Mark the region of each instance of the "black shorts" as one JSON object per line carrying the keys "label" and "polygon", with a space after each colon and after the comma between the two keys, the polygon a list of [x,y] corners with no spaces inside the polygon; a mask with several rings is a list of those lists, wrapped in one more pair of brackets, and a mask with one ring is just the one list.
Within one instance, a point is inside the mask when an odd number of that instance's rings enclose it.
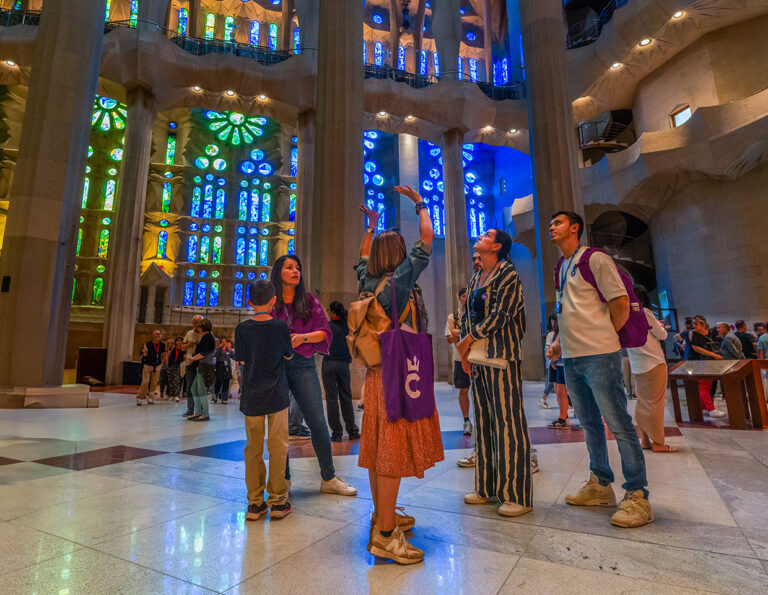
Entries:
{"label": "black shorts", "polygon": [[554,383],[558,381],[556,379],[557,375],[556,367],[549,364],[548,368],[548,377],[547,379],[548,383]]}
{"label": "black shorts", "polygon": [[455,388],[461,389],[470,388],[470,377],[463,369],[460,361],[454,361],[453,378]]}
{"label": "black shorts", "polygon": [[554,382],[560,384],[565,385],[565,379],[564,366],[556,366],[556,369],[555,378]]}

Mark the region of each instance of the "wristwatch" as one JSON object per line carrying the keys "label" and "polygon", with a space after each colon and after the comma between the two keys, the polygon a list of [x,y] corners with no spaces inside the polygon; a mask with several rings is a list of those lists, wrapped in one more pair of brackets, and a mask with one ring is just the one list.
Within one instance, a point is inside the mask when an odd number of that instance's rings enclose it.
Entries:
{"label": "wristwatch", "polygon": [[420,201],[414,205],[415,207],[416,214],[418,215],[421,210],[427,208],[427,207],[423,201]]}
{"label": "wristwatch", "polygon": [[375,233],[375,228],[370,226],[367,228],[367,232],[370,233]]}
{"label": "wristwatch", "polygon": [[304,343],[307,343],[308,341],[308,336],[306,333],[304,336]]}

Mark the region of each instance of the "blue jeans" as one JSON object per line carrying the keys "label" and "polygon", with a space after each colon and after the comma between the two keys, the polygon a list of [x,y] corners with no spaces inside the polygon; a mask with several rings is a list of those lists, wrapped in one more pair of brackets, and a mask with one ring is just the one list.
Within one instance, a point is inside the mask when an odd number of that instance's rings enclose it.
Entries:
{"label": "blue jeans", "polygon": [[333,463],[330,436],[324,412],[321,389],[316,366],[314,356],[307,358],[294,353],[293,359],[287,361],[287,374],[290,391],[299,407],[310,430],[312,443],[320,466],[322,479],[328,481],[336,476]]}
{"label": "blue jeans", "polygon": [[609,463],[605,430],[602,422],[603,418],[609,429],[615,436],[620,453],[623,473],[626,481],[621,487],[630,491],[642,489],[647,497],[648,491],[644,488],[647,484],[644,455],[630,416],[627,411],[625,391],[623,381],[621,352],[564,359],[566,386],[574,407],[575,413],[582,425],[590,458],[590,469],[604,486],[614,481],[614,475]]}
{"label": "blue jeans", "polygon": [[203,416],[204,417],[209,417],[209,411],[207,393],[207,389],[202,375],[197,371],[191,386],[191,390],[194,401],[194,414]]}

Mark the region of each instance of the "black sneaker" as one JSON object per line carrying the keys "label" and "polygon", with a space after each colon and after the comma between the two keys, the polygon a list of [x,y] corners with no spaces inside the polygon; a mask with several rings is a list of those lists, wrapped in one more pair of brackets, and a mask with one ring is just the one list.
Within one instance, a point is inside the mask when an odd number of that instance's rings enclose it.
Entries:
{"label": "black sneaker", "polygon": [[192,412],[187,412],[183,414],[182,413],[182,417],[188,418],[193,416],[196,415]]}
{"label": "black sneaker", "polygon": [[363,410],[364,412],[364,404],[360,404],[357,406],[357,410],[362,412]]}
{"label": "black sneaker", "polygon": [[352,440],[359,440],[361,436],[359,432],[354,432],[356,433],[350,433],[349,435],[349,439]]}
{"label": "black sneaker", "polygon": [[567,421],[561,418],[557,419],[546,426],[551,429],[568,429],[569,425]]}
{"label": "black sneaker", "polygon": [[261,505],[257,505],[253,504],[249,505],[245,516],[246,520],[258,520],[266,516],[268,509],[267,505],[264,501]]}
{"label": "black sneaker", "polygon": [[289,434],[289,440],[307,440],[311,438],[311,432],[306,428],[302,427],[302,428],[296,431]]}
{"label": "black sneaker", "polygon": [[290,502],[286,501],[284,504],[278,505],[273,506],[270,510],[270,519],[281,519],[288,515],[291,511],[291,507]]}
{"label": "black sneaker", "polygon": [[331,441],[334,442],[342,442],[343,436],[343,434],[335,434],[335,433],[331,435]]}

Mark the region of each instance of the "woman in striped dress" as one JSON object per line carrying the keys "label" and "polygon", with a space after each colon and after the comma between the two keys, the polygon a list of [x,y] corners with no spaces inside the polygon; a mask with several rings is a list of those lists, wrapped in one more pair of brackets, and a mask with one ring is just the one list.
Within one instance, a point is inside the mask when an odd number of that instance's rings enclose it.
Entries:
{"label": "woman in striped dress", "polygon": [[[462,328],[463,339],[457,344],[465,371],[472,371],[476,451],[475,491],[464,497],[466,504],[483,504],[497,498],[501,504],[497,512],[504,516],[520,516],[532,510],[531,449],[523,406],[521,367],[522,343],[525,330],[525,316],[522,286],[514,266],[508,259],[512,242],[510,236],[500,229],[491,229],[477,240],[474,248],[481,256],[482,270],[474,274],[468,288],[468,296]],[[485,357],[506,360],[506,367],[501,368],[469,363],[468,357],[471,344],[482,340]]]}

